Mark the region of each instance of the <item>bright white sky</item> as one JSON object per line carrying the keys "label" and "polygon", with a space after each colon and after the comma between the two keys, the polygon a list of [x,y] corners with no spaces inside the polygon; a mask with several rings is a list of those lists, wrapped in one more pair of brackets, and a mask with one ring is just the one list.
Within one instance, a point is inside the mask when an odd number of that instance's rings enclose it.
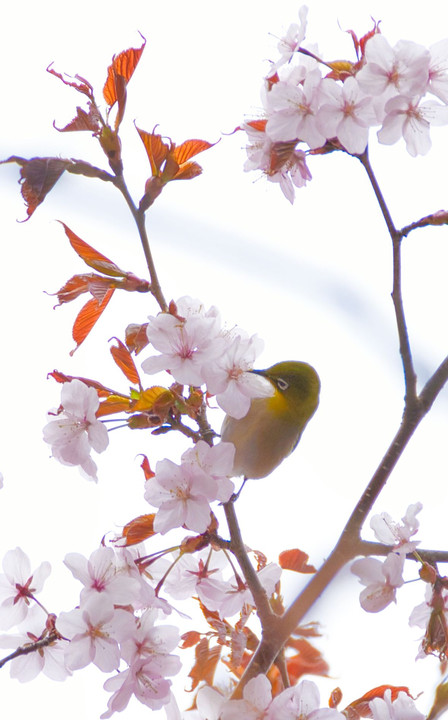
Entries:
{"label": "bright white sky", "polygon": [[[277,187],[242,172],[245,137],[236,133],[199,158],[205,172],[199,179],[169,185],[148,216],[148,231],[166,297],[190,294],[218,307],[230,326],[235,323],[266,340],[260,367],[288,357],[310,361],[322,379],[321,404],[296,453],[269,479],[247,484],[237,508],[247,543],[275,559],[282,548],[301,547],[316,565],[329,553],[349,514],[396,431],[401,417],[403,389],[391,300],[391,243],[359,162],[340,154],[310,160],[313,181],[298,193],[292,208]],[[0,469],[6,478],[0,497],[1,555],[20,544],[35,565],[48,558],[54,569],[41,600],[54,612],[73,608],[80,588],[61,564],[67,551],[92,552],[104,535],[147,510],[137,454],[145,451],[153,464],[167,455],[177,462],[186,442],[124,431],[112,433],[109,451],[98,459],[100,484],[87,483],[76,471],[56,464],[40,437],[46,411],[59,403],[59,387],[45,375],[55,368],[70,374],[94,377],[118,389],[126,387],[108,352],[108,338],[122,335],[128,322],[142,322],[158,309],[148,296],[117,294],[93,334],[71,359],[71,326],[81,302],[52,311],[53,300],[42,291],[55,292],[73,273],[86,271],[54,219],[61,219],[86,241],[126,269],[145,276],[144,259],[126,206],[112,188],[93,180],[64,176],[28,224],[15,223],[26,215],[17,183],[17,166],[0,168],[3,366]],[[200,0],[116,3],[78,1],[69,7],[47,0],[10,5],[0,31],[3,70],[0,157],[54,155],[82,158],[106,167],[102,154],[88,134],[57,134],[50,125],[65,126],[84,99],[44,71],[53,60],[56,70],[86,76],[100,95],[112,54],[140,43],[139,30],[148,43],[130,87],[123,131],[125,169],[130,189],[138,199],[148,172],[147,159],[131,121],[149,131],[155,126],[178,142],[194,136],[214,141],[260,111],[260,83],[275,52],[276,40],[297,17],[299,3],[228,0],[224,5]],[[398,604],[378,616],[368,616],[359,609],[357,581],[347,570],[308,617],[322,622],[324,636],[319,644],[330,664],[332,677],[319,683],[324,699],[339,684],[347,703],[381,682],[409,686],[424,711],[431,703],[431,688],[439,681],[437,660],[414,661],[420,631],[406,627],[409,611],[423,598],[419,584],[402,589]],[[353,58],[351,38],[342,31],[350,28],[363,35],[377,19],[391,44],[404,37],[428,45],[446,36],[448,6],[438,0],[415,2],[313,0],[310,7],[307,41],[316,42],[325,59]],[[416,434],[375,509],[401,518],[410,502],[422,501],[421,546],[446,548],[446,519],[448,448],[446,441],[446,391]],[[404,244],[404,291],[414,355],[422,384],[448,351],[446,270],[448,229],[415,232]],[[391,148],[379,147],[372,135],[371,158],[397,227],[446,206],[447,128],[432,132],[433,150],[426,158],[410,159],[401,143]],[[106,678],[93,667],[60,684],[42,678],[25,686],[11,680],[6,669],[0,674],[2,709],[19,717],[44,713],[47,720],[97,720],[109,697],[100,687]],[[147,717],[147,709],[133,702],[127,714],[134,719]],[[290,598],[301,580],[285,579],[285,594]],[[218,429],[221,415],[210,417]]]}

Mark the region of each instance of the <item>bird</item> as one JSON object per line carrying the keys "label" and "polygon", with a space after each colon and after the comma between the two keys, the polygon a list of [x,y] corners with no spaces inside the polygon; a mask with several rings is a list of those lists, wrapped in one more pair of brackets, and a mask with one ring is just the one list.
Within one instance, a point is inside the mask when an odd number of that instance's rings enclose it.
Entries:
{"label": "bird", "polygon": [[306,426],[318,407],[320,388],[320,379],[314,368],[307,363],[298,361],[283,361],[263,370],[252,369],[251,372],[267,379],[273,385],[273,393],[271,397],[253,398],[247,414],[239,420],[226,414],[221,429],[221,441],[235,444],[235,455],[232,476],[244,476],[244,480],[249,479],[259,479],[268,476],[296,447]]}

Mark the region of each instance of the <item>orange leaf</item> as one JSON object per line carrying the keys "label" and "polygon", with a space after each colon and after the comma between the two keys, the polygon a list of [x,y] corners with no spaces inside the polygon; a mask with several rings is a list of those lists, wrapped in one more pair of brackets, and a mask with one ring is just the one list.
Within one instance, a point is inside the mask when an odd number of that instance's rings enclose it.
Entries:
{"label": "orange leaf", "polygon": [[403,692],[412,698],[408,688],[403,686],[394,686],[385,684],[372,689],[356,700],[351,703],[345,708],[344,713],[349,718],[360,717],[373,717],[372,713],[369,707],[369,702],[376,698],[383,698],[384,694],[387,689],[391,689],[391,700],[393,701],[397,699],[399,692]]}
{"label": "orange leaf", "polygon": [[12,156],[0,163],[4,163],[15,162],[21,166],[20,175],[21,193],[27,207],[27,214],[29,219],[39,204],[41,204],[50,191],[70,164],[69,160],[51,157],[36,157],[28,160],[18,156]]}
{"label": "orange leaf", "polygon": [[139,374],[129,351],[123,343],[117,338],[113,338],[118,342],[118,347],[112,346],[110,350],[115,362],[122,371],[126,377],[132,384],[141,386]]}
{"label": "orange leaf", "polygon": [[58,132],[91,131],[94,135],[99,132],[101,127],[97,108],[91,103],[89,103],[89,113],[77,106],[77,115],[67,125],[62,128],[58,128],[53,121],[53,126]]}
{"label": "orange leaf", "polygon": [[[73,88],[79,92],[83,94],[88,96],[93,103],[93,89],[89,82],[80,76],[76,75],[70,80],[71,76],[64,74],[66,79],[64,79],[64,76],[52,69],[52,62],[47,68],[47,72],[54,75],[58,78],[65,84]],[[75,80],[81,81],[76,83]]]}
{"label": "orange leaf", "polygon": [[146,330],[147,330],[148,322],[143,324],[131,324],[127,326],[125,333],[125,341],[128,348],[131,352],[135,352],[137,356],[149,343]]}
{"label": "orange leaf", "polygon": [[131,402],[130,398],[125,396],[119,395],[114,393],[109,395],[103,402],[101,402],[96,414],[97,417],[101,417],[118,413],[125,412],[129,412],[130,402]]}
{"label": "orange leaf", "polygon": [[149,461],[146,455],[143,455],[143,460],[141,464],[141,467],[144,473],[145,480],[148,480],[155,476],[155,473],[151,470],[150,466]]}
{"label": "orange leaf", "polygon": [[195,645],[199,642],[201,638],[201,634],[196,631],[189,631],[181,635],[181,644],[178,646],[182,649],[186,649]]}
{"label": "orange leaf", "polygon": [[303,573],[307,574],[316,572],[315,567],[307,563],[309,556],[299,549],[292,549],[280,553],[279,558],[279,563],[281,568],[291,570],[299,573]]}
{"label": "orange leaf", "polygon": [[207,638],[203,638],[196,646],[195,655],[195,663],[188,676],[192,679],[191,693],[198,686],[201,681],[205,681],[206,684],[213,685],[214,674],[221,655],[221,650],[220,646],[215,646],[209,649],[209,642]]}
{"label": "orange leaf", "polygon": [[118,267],[118,266],[105,256],[97,251],[80,238],[63,222],[59,221],[64,228],[66,234],[74,250],[84,261],[87,265],[111,277],[123,277],[127,274]]}
{"label": "orange leaf", "polygon": [[198,139],[191,139],[185,141],[173,149],[172,154],[173,157],[179,165],[182,165],[196,155],[214,146],[217,143],[212,143]]}
{"label": "orange leaf", "polygon": [[56,370],[47,374],[51,377],[60,383],[70,382],[71,380],[76,379],[80,380],[89,387],[93,387],[97,392],[100,397],[107,397],[115,392],[112,389],[108,388],[97,381],[87,378],[80,376],[75,376],[67,375]]}
{"label": "orange leaf", "polygon": [[162,136],[153,132],[150,133],[141,129],[136,126],[136,128],[144,145],[150,163],[152,175],[156,177],[159,173],[162,165],[165,161],[170,150],[170,146],[163,142]]}
{"label": "orange leaf", "polygon": [[107,104],[112,107],[118,99],[117,88],[117,78],[123,78],[127,85],[134,72],[139,61],[146,44],[146,39],[143,37],[143,45],[139,48],[130,48],[118,54],[113,56],[111,65],[108,68],[108,76],[103,89],[103,95]]}
{"label": "orange leaf", "polygon": [[199,164],[195,162],[190,162],[192,163],[187,163],[178,169],[172,179],[174,180],[187,179],[192,179],[198,176],[202,173],[202,168]]}
{"label": "orange leaf", "polygon": [[166,388],[159,386],[154,386],[141,392],[132,409],[139,412],[152,410],[155,408],[161,409],[162,408],[168,408],[172,406],[175,399],[171,391]]}
{"label": "orange leaf", "polygon": [[77,344],[75,348],[69,353],[72,355],[88,335],[105,309],[111,298],[114,292],[114,289],[109,289],[106,294],[102,302],[100,302],[95,298],[90,299],[82,308],[74,322],[72,333],[73,338]]}
{"label": "orange leaf", "polygon": [[124,526],[122,534],[122,538],[126,540],[125,546],[130,546],[142,542],[152,536],[157,534],[154,530],[153,524],[154,526],[155,513],[142,515],[136,518],[131,521]]}

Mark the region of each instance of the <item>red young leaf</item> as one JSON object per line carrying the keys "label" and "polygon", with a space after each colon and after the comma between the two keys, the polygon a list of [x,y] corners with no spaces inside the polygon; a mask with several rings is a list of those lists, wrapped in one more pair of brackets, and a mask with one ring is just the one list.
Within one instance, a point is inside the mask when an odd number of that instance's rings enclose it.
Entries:
{"label": "red young leaf", "polygon": [[114,390],[108,388],[97,381],[87,378],[79,376],[75,376],[67,375],[56,370],[55,370],[47,374],[51,377],[60,383],[70,382],[71,380],[76,379],[80,380],[89,387],[93,387],[97,392],[100,397],[107,397],[114,393]]}
{"label": "red young leaf", "polygon": [[100,116],[97,107],[93,103],[89,103],[89,113],[77,106],[77,115],[67,125],[62,128],[59,128],[53,123],[54,128],[59,132],[90,131],[95,135],[101,130]]}
{"label": "red young leaf", "polygon": [[57,295],[59,301],[58,305],[72,301],[85,292],[90,292],[97,300],[101,302],[109,288],[115,287],[113,280],[97,275],[93,273],[76,275],[69,279],[62,288],[55,293],[48,293],[50,296]]}
{"label": "red young leaf", "polygon": [[72,333],[73,338],[77,344],[75,348],[69,353],[72,355],[88,335],[108,304],[114,292],[114,289],[109,289],[104,297],[103,301],[100,302],[94,298],[90,299],[82,308],[74,322]]}
{"label": "red young leaf", "polygon": [[12,156],[0,163],[16,162],[21,168],[20,175],[21,193],[27,207],[27,214],[29,219],[39,204],[41,204],[50,191],[70,164],[69,160],[51,157],[38,157],[27,159],[17,156]]}
{"label": "red young leaf", "polygon": [[124,526],[122,534],[122,538],[126,540],[125,545],[126,547],[140,543],[158,533],[154,531],[154,525],[155,513],[142,515],[136,518],[131,521]]}
{"label": "red young leaf", "polygon": [[96,414],[97,418],[125,412],[130,412],[131,399],[128,397],[120,395],[114,393],[109,395],[105,400],[101,402]]}
{"label": "red young leaf", "polygon": [[174,147],[172,154],[179,166],[181,166],[197,154],[213,147],[217,143],[210,143],[206,141],[198,139],[185,140],[180,146]]}
{"label": "red young leaf", "polygon": [[84,261],[87,265],[111,277],[123,277],[127,274],[118,267],[118,266],[105,256],[97,251],[80,238],[64,223],[60,221],[70,242],[75,251]]}
{"label": "red young leaf", "polygon": [[110,349],[112,355],[116,363],[131,383],[135,385],[141,385],[140,381],[139,374],[129,351],[123,343],[117,338],[113,338],[118,342],[118,347],[112,346]]}
{"label": "red young leaf", "polygon": [[280,553],[279,558],[279,563],[281,568],[291,570],[299,573],[303,573],[307,574],[316,572],[316,568],[313,566],[307,563],[309,556],[299,549],[292,549]]}
{"label": "red young leaf", "polygon": [[344,709],[344,713],[349,720],[353,720],[358,717],[363,717],[372,718],[373,716],[372,712],[369,707],[369,702],[376,698],[383,698],[384,694],[387,689],[391,689],[391,700],[394,701],[398,696],[399,692],[403,692],[412,698],[408,688],[403,686],[382,685],[372,689],[356,700],[351,703]]}
{"label": "red young leaf", "polygon": [[188,631],[181,636],[181,642],[179,646],[181,649],[185,649],[197,645],[201,638],[201,634],[196,631]]}
{"label": "red young leaf", "polygon": [[[54,75],[58,78],[65,84],[73,88],[79,92],[83,94],[88,96],[91,101],[93,101],[93,89],[89,82],[80,76],[76,74],[73,79],[68,75],[63,75],[57,72],[51,67],[52,63],[47,67],[47,72]],[[80,81],[75,83],[75,80]]]}
{"label": "red young leaf", "polygon": [[190,692],[196,689],[200,682],[205,681],[206,684],[213,685],[214,674],[221,655],[221,646],[215,646],[209,649],[209,642],[207,638],[203,638],[196,646],[195,655],[195,663],[188,677],[192,678],[192,684]]}
{"label": "red young leaf", "polygon": [[148,322],[143,324],[131,324],[127,326],[125,333],[125,341],[128,349],[138,355],[149,343],[146,330],[147,330]]}
{"label": "red young leaf", "polygon": [[147,40],[143,38],[143,45],[139,48],[130,48],[114,56],[111,64],[108,68],[108,76],[103,89],[103,94],[106,102],[111,108],[118,99],[117,88],[117,78],[123,78],[126,86],[132,76],[139,61]]}
{"label": "red young leaf", "polygon": [[199,164],[195,162],[190,162],[192,163],[187,163],[180,167],[172,179],[175,180],[188,179],[192,179],[198,176],[202,173],[202,168]]}
{"label": "red young leaf", "polygon": [[151,469],[149,463],[149,461],[146,455],[145,456],[144,454],[142,464],[141,462],[141,467],[144,473],[145,480],[148,480],[155,476],[155,474]]}
{"label": "red young leaf", "polygon": [[136,126],[136,128],[144,145],[150,163],[152,175],[154,176],[158,176],[161,168],[167,157],[171,146],[163,142],[162,136],[153,132],[150,133],[141,129]]}

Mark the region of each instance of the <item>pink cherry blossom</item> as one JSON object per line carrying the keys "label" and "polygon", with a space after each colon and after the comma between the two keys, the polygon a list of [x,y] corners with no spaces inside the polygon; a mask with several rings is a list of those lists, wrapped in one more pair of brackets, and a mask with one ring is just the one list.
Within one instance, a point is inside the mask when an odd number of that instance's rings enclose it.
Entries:
{"label": "pink cherry blossom", "polygon": [[179,466],[167,458],[156,463],[155,476],[145,483],[145,499],[152,505],[159,508],[154,523],[154,529],[163,535],[171,529],[184,526],[189,529],[199,533],[205,532],[210,522],[210,501],[215,500],[218,492],[218,483],[200,468],[190,463],[186,463]]}
{"label": "pink cherry blossom", "polygon": [[186,296],[181,298],[176,302],[177,316],[167,313],[161,313],[155,317],[150,317],[147,329],[148,338],[153,347],[162,354],[147,358],[142,364],[143,371],[151,374],[164,370],[169,371],[178,383],[196,386],[202,385],[204,381],[202,371],[204,365],[219,354],[223,346],[224,342],[220,334],[220,319],[217,309],[213,307],[206,311],[200,301]]}
{"label": "pink cherry blossom", "polygon": [[204,473],[212,478],[216,481],[216,500],[223,502],[227,502],[234,491],[234,484],[230,479],[233,469],[235,450],[233,443],[220,442],[211,447],[206,442],[201,440],[188,450],[182,454],[181,459],[183,464],[188,464],[201,469]]}
{"label": "pink cherry blossom", "polygon": [[236,418],[242,418],[248,413],[252,397],[268,397],[274,394],[273,388],[270,382],[250,372],[256,358],[262,351],[264,344],[255,334],[251,337],[238,330],[223,354],[212,364],[203,369],[208,391],[212,394],[216,395],[216,399],[221,408],[228,414]]}
{"label": "pink cherry blossom", "polygon": [[372,715],[373,720],[424,720],[425,716],[418,711],[412,698],[406,692],[399,692],[397,697],[393,702],[391,699],[391,690],[387,689],[384,694],[384,698],[376,698],[370,701],[369,705]]}
{"label": "pink cherry blossom", "polygon": [[[141,616],[134,627],[133,632],[121,643],[121,653],[124,660],[131,666],[140,656],[146,658],[151,662],[154,673],[164,676],[170,676],[178,673],[181,667],[180,658],[169,653],[178,646],[180,639],[179,630],[176,626],[155,624],[159,614],[157,610],[147,610]],[[147,663],[147,671],[151,667]]]}
{"label": "pink cherry blossom", "polygon": [[267,77],[272,77],[278,70],[281,66],[290,61],[293,55],[299,48],[305,38],[306,33],[308,6],[302,6],[299,10],[299,18],[300,24],[292,23],[289,27],[285,35],[281,37],[277,47],[280,57],[276,62],[272,64]]}
{"label": "pink cherry blossom", "polygon": [[360,154],[365,150],[368,140],[369,125],[375,124],[376,120],[371,98],[360,91],[359,85],[355,77],[349,77],[342,86],[337,84],[333,79],[324,79],[321,86],[321,105],[317,118],[317,124],[322,133],[329,139],[336,137],[347,151],[353,154]]}
{"label": "pink cherry blossom", "polygon": [[320,71],[316,70],[307,75],[302,85],[284,81],[275,84],[268,95],[268,119],[266,127],[266,132],[273,141],[284,141],[300,140],[308,144],[311,149],[318,148],[325,144],[326,139],[317,126],[316,120],[319,104],[319,91],[321,80]]}
{"label": "pink cherry blossom", "polygon": [[415,549],[418,544],[416,541],[410,542],[410,538],[417,533],[419,526],[419,522],[416,517],[423,507],[422,503],[415,503],[408,507],[405,515],[402,519],[402,524],[395,522],[388,513],[384,512],[380,514],[375,515],[371,518],[370,525],[379,541],[387,545],[396,545],[400,548],[402,552],[407,553]]}
{"label": "pink cherry blossom", "polygon": [[56,623],[58,631],[71,642],[65,650],[66,665],[69,669],[74,670],[82,668],[93,662],[102,672],[109,672],[118,668],[120,661],[120,651],[118,643],[131,635],[135,625],[135,619],[132,613],[121,609],[115,609],[112,603],[104,596],[97,595],[91,597],[79,607],[69,612],[61,612]]}
{"label": "pink cherry blossom", "polygon": [[223,552],[211,552],[206,549],[194,554],[185,554],[177,561],[165,580],[164,587],[171,597],[178,600],[182,600],[197,595],[203,603],[210,610],[217,612],[229,587],[228,583],[224,581],[222,570],[228,563]]}
{"label": "pink cherry blossom", "polygon": [[[255,606],[254,600],[252,594],[247,585],[235,582],[231,580],[228,584],[228,588],[219,604],[218,612],[222,618],[226,617],[230,617],[241,611],[244,605],[250,605]],[[274,593],[275,586],[281,576],[281,569],[276,563],[269,563],[257,573],[260,582],[269,597]]]}
{"label": "pink cherry blossom", "polygon": [[22,622],[26,616],[33,596],[42,590],[43,585],[52,570],[49,562],[42,563],[32,572],[29,557],[19,547],[9,551],[4,556],[2,564],[4,574],[0,574],[0,627],[8,629]]}
{"label": "pink cherry blossom", "polygon": [[219,720],[240,720],[242,717],[245,720],[261,720],[266,717],[266,712],[272,700],[271,683],[265,675],[260,674],[248,681],[243,690],[243,699],[239,700],[231,700],[224,704]]}
{"label": "pink cherry blossom", "polygon": [[134,596],[139,594],[140,584],[138,579],[132,576],[117,564],[113,548],[101,546],[90,555],[89,559],[78,553],[70,553],[65,556],[64,563],[72,573],[84,586],[81,592],[81,598],[84,602],[90,597],[100,594],[112,603],[126,605],[132,603]]}
{"label": "pink cherry blossom", "polygon": [[381,34],[375,34],[367,42],[365,48],[365,65],[357,74],[356,78],[361,88],[366,94],[375,96],[382,95],[389,97],[398,94],[411,96],[422,95],[426,90],[430,58],[429,50],[413,42],[401,40],[392,48],[385,37]]}
{"label": "pink cherry blossom", "polygon": [[402,575],[405,558],[405,554],[398,552],[389,553],[384,562],[370,557],[356,560],[351,567],[351,571],[359,577],[361,583],[367,586],[360,594],[360,604],[365,611],[373,613],[381,611],[391,603],[396,600],[396,589],[402,586],[404,582]]}
{"label": "pink cherry blossom", "polygon": [[[435,590],[434,586],[428,585],[426,589],[426,594],[425,601],[415,607],[411,613],[409,620],[409,625],[419,627],[424,629],[425,633],[422,639],[416,659],[424,658],[430,652],[437,654],[440,650],[440,658],[443,659],[445,655],[447,639],[446,629],[448,626],[448,589],[442,588]],[[434,623],[434,613],[439,616]]]}
{"label": "pink cherry blossom", "polygon": [[448,39],[444,39],[430,46],[429,50],[430,56],[430,60],[428,76],[428,84],[427,91],[439,98],[443,103],[448,104]]}
{"label": "pink cherry blossom", "polygon": [[308,680],[304,680],[296,686],[288,688],[276,696],[272,701],[264,717],[268,720],[295,720],[300,717],[303,720],[344,720],[344,715],[333,709],[328,708],[320,708],[320,698],[318,689],[314,682]]}
{"label": "pink cherry blossom", "polygon": [[403,136],[406,143],[406,148],[410,155],[414,157],[426,154],[432,146],[429,133],[431,124],[438,125],[448,124],[448,107],[433,101],[420,102],[419,98],[411,98],[401,95],[392,98],[385,104],[385,116],[382,127],[377,134],[379,142],[387,145],[394,144]]}
{"label": "pink cherry blossom", "polygon": [[107,431],[103,423],[96,418],[96,412],[99,406],[99,399],[96,390],[88,386],[80,380],[75,379],[70,382],[64,382],[61,393],[61,401],[62,411],[43,428],[44,441],[52,446],[52,455],[63,464],[78,466],[88,478],[96,481],[97,466],[90,456],[92,448],[100,454],[107,448],[109,440]]}

